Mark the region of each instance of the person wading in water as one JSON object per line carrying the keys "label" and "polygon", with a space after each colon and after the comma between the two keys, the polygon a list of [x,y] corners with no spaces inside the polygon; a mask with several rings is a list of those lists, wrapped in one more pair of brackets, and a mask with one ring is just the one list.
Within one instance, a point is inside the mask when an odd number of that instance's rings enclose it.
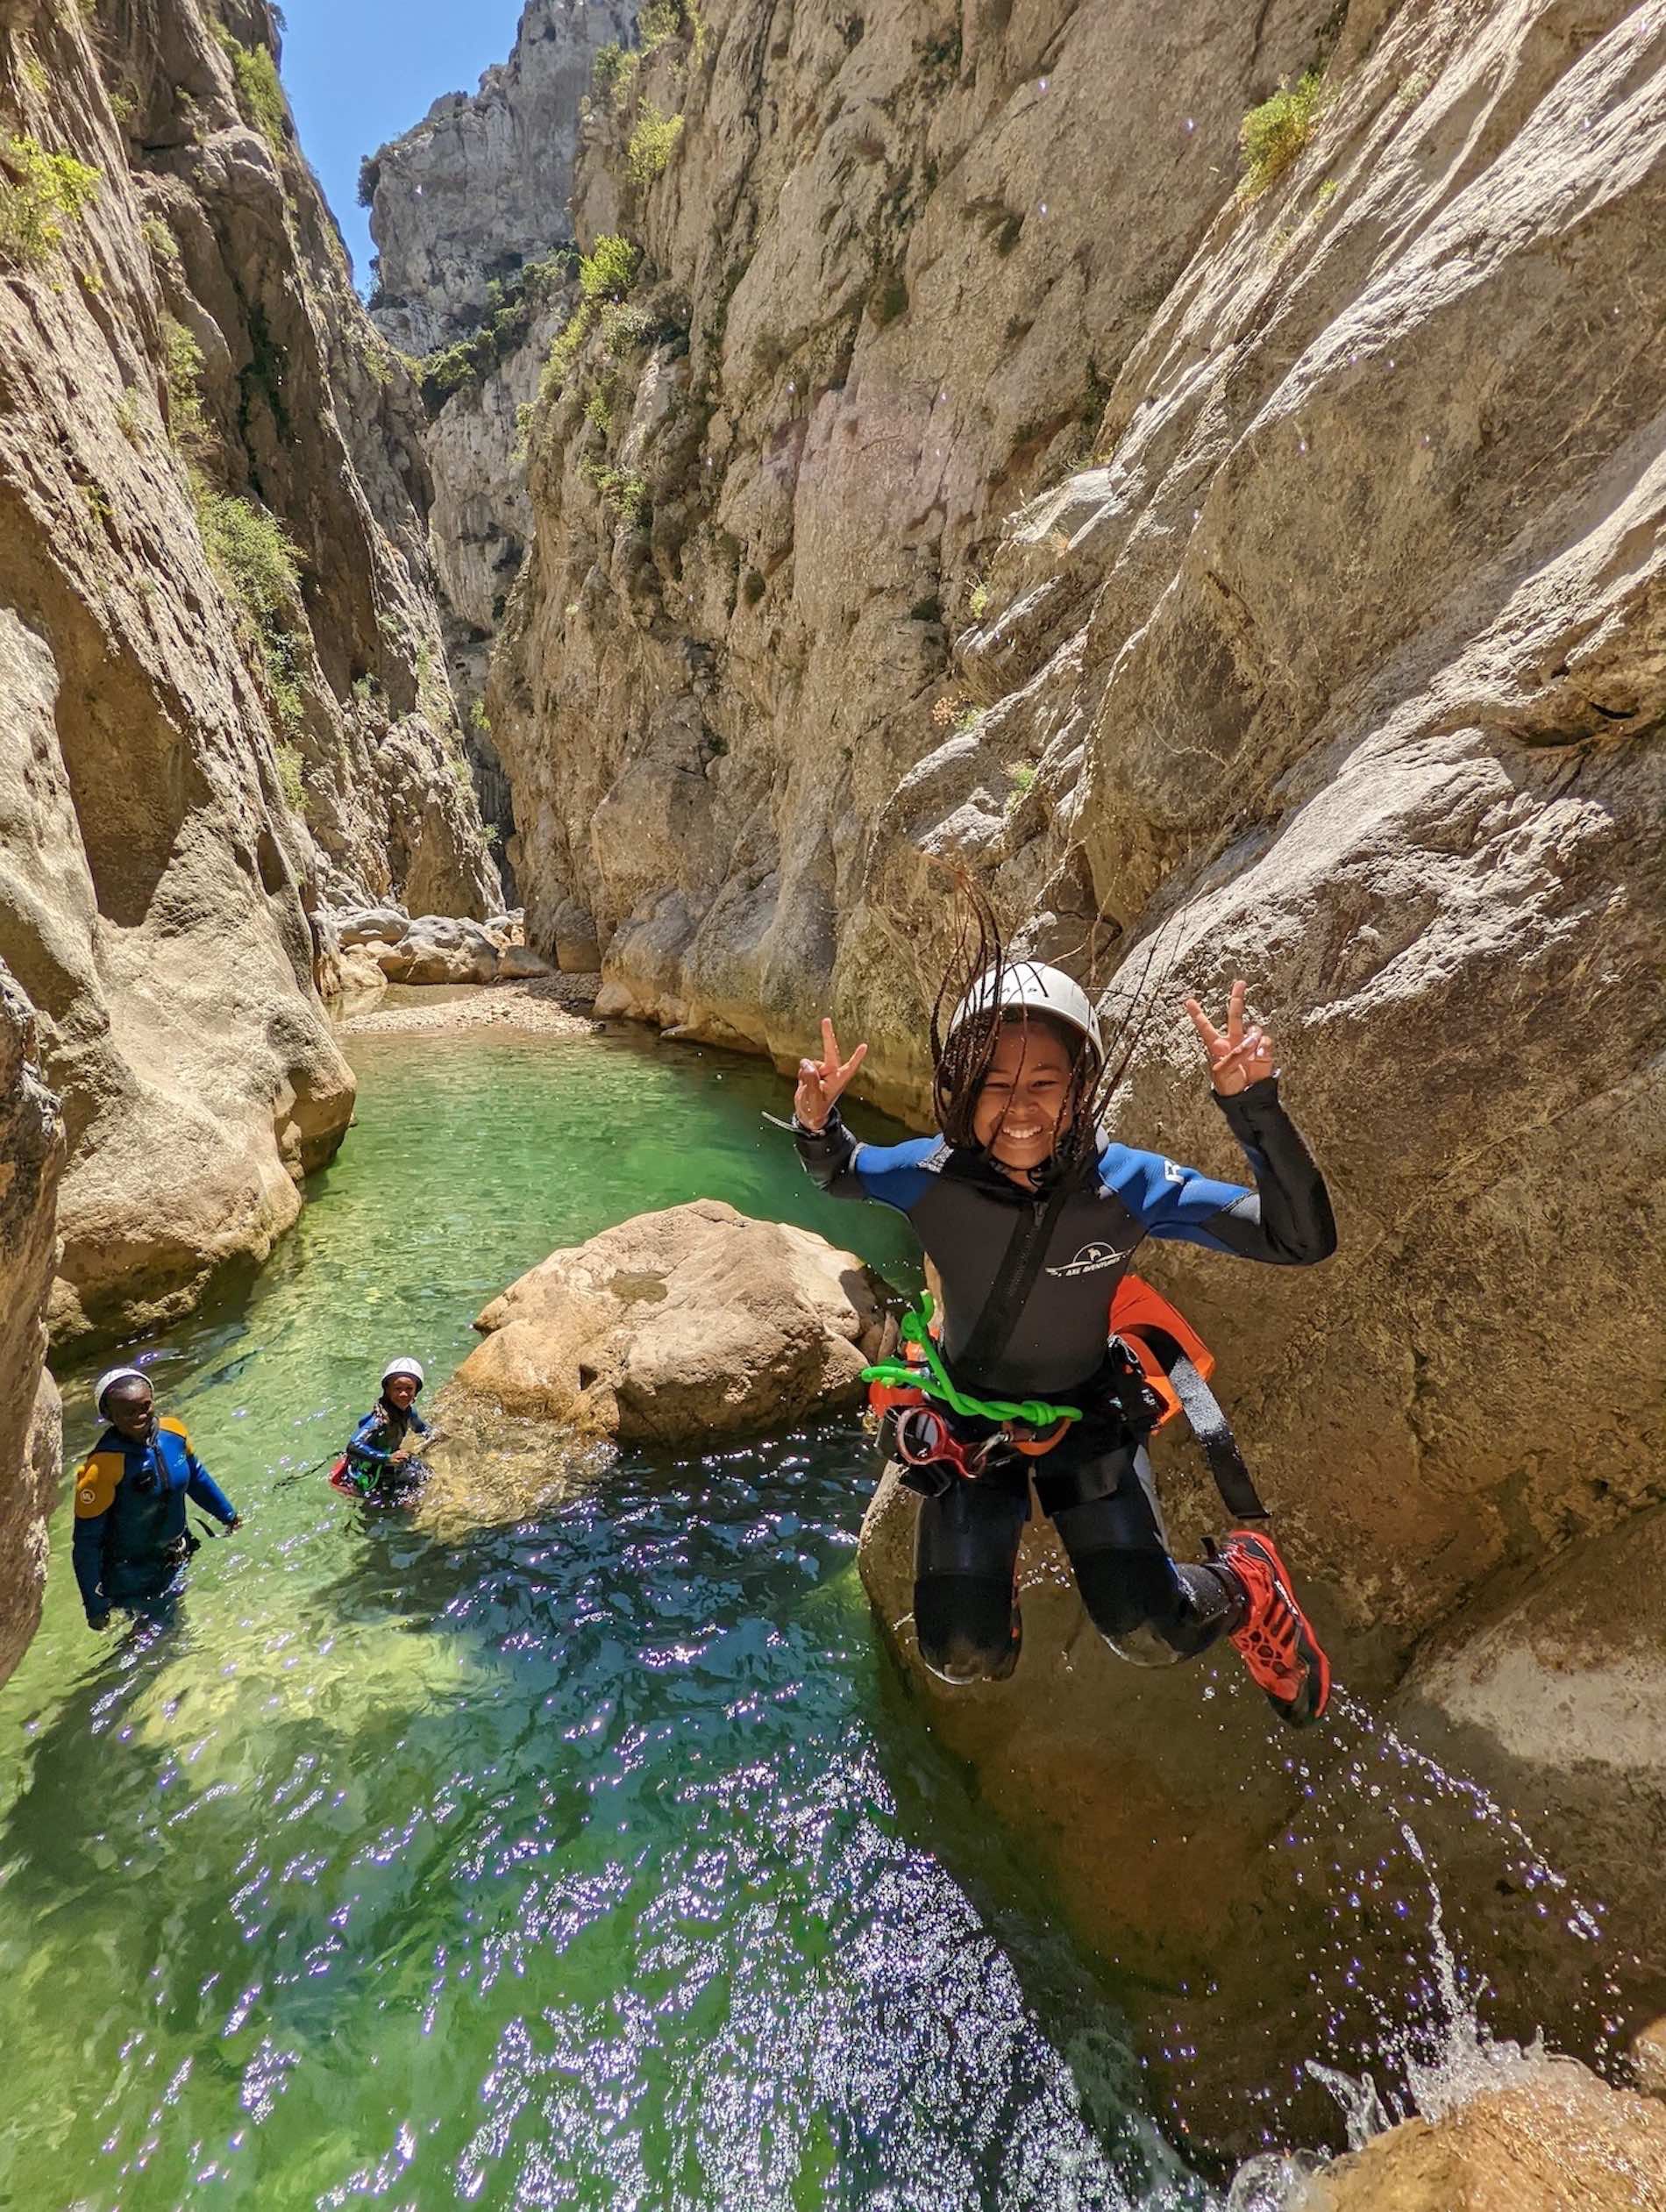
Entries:
{"label": "person wading in water", "polygon": [[427,1439],[431,1430],[414,1406],[425,1379],[422,1364],[411,1357],[391,1361],[383,1371],[378,1401],[359,1423],[343,1455],[331,1469],[331,1481],[338,1489],[386,1503],[407,1501],[426,1477],[427,1471],[410,1438]]}
{"label": "person wading in water", "polygon": [[103,1629],[116,1607],[159,1620],[168,1617],[185,1561],[200,1546],[187,1526],[188,1498],[231,1529],[241,1525],[234,1508],[192,1450],[187,1430],[175,1418],[156,1416],[152,1386],[141,1371],[123,1367],[101,1376],[96,1389],[96,1407],[108,1426],[75,1475],[73,1563],[89,1627]]}
{"label": "person wading in water", "polygon": [[[956,1005],[951,970],[931,1015],[934,1091],[942,1134],[886,1148],[858,1143],[841,1122],[837,1103],[865,1056],[865,1044],[843,1057],[831,1021],[822,1021],[822,1056],[801,1062],[793,1124],[802,1164],[830,1196],[877,1200],[908,1215],[942,1284],[941,1338],[933,1348],[958,1393],[1028,1403],[1029,1424],[932,1402],[897,1416],[897,1446],[922,1497],[916,1532],[915,1618],[922,1661],[950,1682],[1002,1677],[1016,1665],[1021,1633],[1015,1573],[1032,1472],[1041,1508],[1052,1519],[1093,1623],[1121,1655],[1148,1664],[1193,1658],[1227,1636],[1280,1716],[1297,1727],[1318,1720],[1328,1699],[1331,1670],[1276,1547],[1263,1533],[1236,1529],[1200,1563],[1178,1563],[1169,1553],[1143,1441],[1152,1422],[1136,1362],[1108,1334],[1110,1302],[1136,1248],[1148,1236],[1273,1264],[1313,1265],[1333,1254],[1337,1240],[1325,1183],[1280,1101],[1271,1037],[1244,1017],[1244,984],[1233,982],[1223,1032],[1193,999],[1185,1002],[1208,1061],[1214,1098],[1250,1162],[1253,1191],[1107,1140],[1099,1114],[1123,1068],[1107,1069],[1098,1018],[1084,990],[1057,968],[1004,956],[991,922],[979,912],[976,971]],[[1053,1420],[1064,1401],[1079,1418]]]}

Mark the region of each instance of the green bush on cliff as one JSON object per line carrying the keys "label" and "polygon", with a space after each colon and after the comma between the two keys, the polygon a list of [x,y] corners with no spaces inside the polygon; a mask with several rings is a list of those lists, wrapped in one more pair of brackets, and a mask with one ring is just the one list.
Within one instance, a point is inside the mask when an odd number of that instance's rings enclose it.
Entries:
{"label": "green bush on cliff", "polygon": [[651,102],[647,102],[629,140],[626,155],[627,168],[632,181],[644,189],[664,172],[683,131],[683,117],[680,115],[666,117]]}
{"label": "green bush on cliff", "polygon": [[642,54],[648,55],[673,38],[687,34],[692,41],[692,60],[696,68],[703,62],[707,40],[707,28],[696,0],[646,0],[637,20]]}
{"label": "green bush on cliff", "polygon": [[168,224],[160,217],[152,215],[143,218],[139,228],[154,264],[167,267],[177,274],[182,273],[182,264],[179,245]]}
{"label": "green bush on cliff", "polygon": [[68,154],[47,153],[32,136],[0,138],[0,262],[23,267],[39,266],[63,243],[66,224],[80,219],[102,187],[101,172]]}
{"label": "green bush on cliff", "polygon": [[298,814],[303,811],[305,793],[302,757],[298,749],[292,742],[283,740],[277,743],[274,750],[281,787],[291,811]]}
{"label": "green bush on cliff", "polygon": [[630,290],[639,269],[642,254],[623,235],[605,234],[598,238],[589,254],[581,257],[578,272],[581,294],[586,302],[621,298]]}
{"label": "green bush on cliff", "polygon": [[274,55],[264,42],[251,48],[243,46],[224,25],[217,22],[212,25],[216,37],[231,60],[239,108],[247,121],[262,133],[277,156],[285,151],[288,108]]}
{"label": "green bush on cliff", "polygon": [[437,414],[452,393],[484,377],[502,362],[528,336],[537,307],[553,288],[566,281],[580,260],[575,248],[565,245],[501,279],[493,279],[487,287],[488,319],[475,331],[425,357],[415,368],[423,396],[431,415]]}
{"label": "green bush on cliff", "polygon": [[167,424],[170,441],[188,463],[200,458],[213,440],[201,395],[201,376],[204,361],[200,347],[187,327],[171,316],[162,320],[167,401]]}
{"label": "green bush on cliff", "polygon": [[1244,172],[1237,188],[1237,197],[1244,203],[1261,194],[1297,157],[1310,140],[1328,92],[1320,72],[1309,69],[1293,88],[1285,79],[1272,96],[1248,112],[1240,126],[1239,141]]}
{"label": "green bush on cliff", "polygon": [[610,110],[616,111],[630,86],[640,62],[640,55],[614,41],[602,46],[596,53],[593,71],[593,88],[595,95]]}
{"label": "green bush on cliff", "polygon": [[299,551],[281,521],[259,501],[211,490],[199,472],[192,472],[192,493],[204,547],[212,565],[239,608],[251,644],[260,658],[268,698],[281,724],[288,730],[298,729],[305,714],[300,679],[302,641],[308,627],[300,596]]}

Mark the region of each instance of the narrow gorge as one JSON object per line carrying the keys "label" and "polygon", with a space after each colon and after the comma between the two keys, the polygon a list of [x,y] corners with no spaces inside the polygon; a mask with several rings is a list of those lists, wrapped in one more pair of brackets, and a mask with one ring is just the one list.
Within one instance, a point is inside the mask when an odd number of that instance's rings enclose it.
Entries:
{"label": "narrow gorge", "polygon": [[[1171,1244],[1149,1271],[1200,1329],[1347,1689],[1335,1729],[1295,1759],[1245,1697],[1198,1711],[1194,1672],[1130,1669],[1093,1633],[1048,1524],[1024,1537],[1025,1649],[1013,1681],[952,1690],[921,1666],[910,1618],[915,1504],[892,1476],[868,1503],[856,1559],[893,1681],[1134,2024],[1143,2109],[1205,2166],[1326,2132],[1314,2053],[1364,2045],[1434,1971],[1397,1918],[1427,1842],[1436,1946],[1470,1945],[1494,2025],[1648,2086],[1666,1988],[1666,0],[1192,0],[1164,11],[1116,0],[526,0],[512,52],[365,158],[358,185],[377,252],[361,291],[285,95],[281,15],[262,0],[0,0],[0,1682],[36,1633],[66,1462],[60,1400],[111,1347],[185,1343],[207,1379],[237,1300],[262,1298],[327,1365],[330,1334],[282,1304],[310,1246],[302,1193],[352,1184],[355,1066],[409,1086],[429,1058],[343,1029],[338,929],[395,982],[600,971],[597,1040],[554,1045],[573,1113],[502,1041],[452,1042],[431,1078],[459,1182],[516,1175],[451,1233],[475,1310],[541,1277],[509,1225],[570,1176],[613,1220],[687,1195],[654,1146],[709,1162],[711,1198],[787,1206],[712,1085],[777,1113],[823,1014],[871,1048],[848,1105],[855,1129],[932,1126],[927,1018],[954,938],[956,871],[983,886],[1017,946],[1089,985],[1127,1054],[1112,1119],[1127,1142],[1236,1175],[1179,1001],[1246,978],[1335,1201],[1341,1248],[1322,1270],[1237,1270]],[[387,1287],[356,1246],[345,1262],[365,1311],[443,1294],[422,1217],[449,1218],[451,1168],[388,1104]],[[837,1561],[837,1448],[793,1411],[772,1426],[808,1453],[809,1581]],[[1150,2177],[1081,2202],[1267,2212],[1299,2196],[1189,2194],[1160,2151]],[[1219,1509],[1194,1452],[1158,1455],[1175,1542],[1192,1556]],[[714,1541],[739,1544],[755,1505],[708,1426]],[[1339,1934],[1329,1824],[1388,1888]],[[846,2202],[733,2170],[726,2203]],[[628,1463],[645,1554],[674,1544],[648,1474]],[[532,1577],[591,1631],[576,1561]],[[476,1085],[501,1067],[551,1158]],[[559,1680],[539,1687],[576,1738],[591,1722]],[[514,1580],[507,1535],[467,1617]],[[346,1250],[328,1197],[316,1248]]]}

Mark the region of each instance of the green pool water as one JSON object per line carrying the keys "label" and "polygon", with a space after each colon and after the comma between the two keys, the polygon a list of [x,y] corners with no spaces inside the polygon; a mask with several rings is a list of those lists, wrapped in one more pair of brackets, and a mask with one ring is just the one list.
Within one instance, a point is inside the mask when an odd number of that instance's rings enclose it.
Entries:
{"label": "green pool water", "polygon": [[[852,1422],[682,1462],[629,1458],[534,1522],[441,1539],[396,1516],[369,1517],[302,1469],[340,1443],[391,1352],[416,1352],[439,1380],[473,1341],[468,1324],[485,1299],[550,1249],[640,1210],[705,1193],[820,1227],[907,1280],[914,1257],[901,1224],[819,1198],[760,1110],[785,1111],[783,1085],[748,1063],[631,1036],[561,1041],[473,1035],[360,1040],[359,1122],[254,1290],[141,1347],[164,1408],[181,1413],[247,1525],[200,1552],[174,1627],[101,1641],[83,1628],[60,1515],[44,1628],[0,1702],[0,2206],[132,2212],[183,2205],[733,2208],[1184,2208],[1209,2202],[1145,2122],[1116,2016],[888,1679],[852,1564],[870,1455]],[[68,1439],[84,1449],[93,1428],[85,1375],[66,1380]]]}

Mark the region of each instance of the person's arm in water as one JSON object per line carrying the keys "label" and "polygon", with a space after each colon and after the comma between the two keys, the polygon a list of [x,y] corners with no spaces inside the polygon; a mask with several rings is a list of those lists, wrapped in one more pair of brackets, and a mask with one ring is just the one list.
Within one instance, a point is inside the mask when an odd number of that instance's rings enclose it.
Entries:
{"label": "person's arm in water", "polygon": [[239,1516],[216,1481],[196,1456],[185,1433],[180,1430],[181,1437],[185,1445],[188,1466],[187,1494],[190,1500],[207,1511],[229,1529],[239,1526]]}
{"label": "person's arm in water", "polygon": [[1116,1146],[1108,1149],[1100,1171],[1153,1238],[1182,1241],[1271,1264],[1311,1265],[1331,1256],[1338,1240],[1325,1180],[1279,1100],[1271,1039],[1259,1025],[1244,1025],[1244,985],[1232,985],[1226,1032],[1217,1031],[1194,999],[1185,1003],[1209,1058],[1215,1099],[1250,1161],[1255,1190],[1207,1177],[1157,1156]]}
{"label": "person's arm in water", "polygon": [[[418,1413],[414,1405],[407,1410],[408,1430],[414,1433],[417,1439],[426,1440],[431,1433],[430,1427]],[[407,1465],[419,1456],[417,1446],[407,1441],[391,1455],[390,1464],[396,1467]]]}
{"label": "person's arm in water", "polygon": [[114,1499],[116,1481],[119,1478],[117,1454],[96,1453],[77,1470],[75,1487],[75,1521],[71,1558],[88,1626],[102,1630],[110,1618],[110,1604],[101,1590],[107,1518]]}

